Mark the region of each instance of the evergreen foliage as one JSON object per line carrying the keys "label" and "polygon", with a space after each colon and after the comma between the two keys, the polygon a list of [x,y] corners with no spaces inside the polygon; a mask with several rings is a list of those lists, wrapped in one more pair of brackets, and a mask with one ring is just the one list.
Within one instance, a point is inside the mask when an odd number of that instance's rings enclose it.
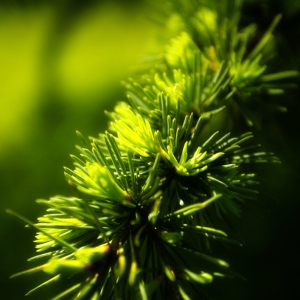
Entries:
{"label": "evergreen foliage", "polygon": [[167,33],[156,46],[164,50],[148,57],[147,62],[140,67],[141,71],[123,83],[129,100],[117,104],[113,112],[106,112],[111,121],[107,132],[87,141],[78,133],[84,144],[78,148],[80,155],[73,157],[75,169],[64,168],[66,179],[76,192],[74,197],[57,196],[37,202],[48,206],[47,213],[35,224],[17,213],[9,211],[26,222],[37,230],[35,243],[38,254],[29,260],[42,262],[40,266],[15,275],[43,271],[53,277],[30,292],[57,280],[66,280],[66,289],[58,294],[54,299],[186,299],[206,299],[205,285],[211,283],[215,277],[238,276],[221,257],[221,253],[214,253],[215,242],[240,244],[230,239],[222,229],[225,216],[239,215],[244,205],[256,197],[258,180],[252,165],[259,163],[278,163],[279,159],[270,153],[258,150],[259,145],[249,142],[253,137],[251,132],[239,134],[240,117],[254,130],[260,129],[265,111],[285,110],[272,99],[293,84],[287,84],[286,79],[298,75],[296,71],[269,72],[269,64],[275,53],[276,45],[272,33],[281,16],[276,16],[269,28],[262,36],[257,35],[255,23],[239,29],[241,14],[241,1],[222,1],[222,5],[214,1],[191,0],[187,1],[174,0],[165,7],[164,18]]}

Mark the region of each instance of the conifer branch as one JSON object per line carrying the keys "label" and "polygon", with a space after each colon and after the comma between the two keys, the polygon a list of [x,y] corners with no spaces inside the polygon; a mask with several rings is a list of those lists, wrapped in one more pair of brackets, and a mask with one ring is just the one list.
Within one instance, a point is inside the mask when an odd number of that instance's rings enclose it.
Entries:
{"label": "conifer branch", "polygon": [[[274,46],[273,32],[280,18],[279,14],[253,49],[250,46],[257,36],[255,23],[239,29],[242,1],[234,1],[231,12],[227,13],[223,2],[219,6],[209,5],[204,1],[188,1],[172,0],[167,13],[169,36],[165,38],[166,49],[157,55],[151,66],[143,66],[144,75],[135,74],[124,83],[129,102],[117,103],[114,111],[105,113],[111,121],[107,131],[88,142],[77,132],[83,143],[83,147],[77,146],[80,156],[71,155],[75,168],[65,168],[65,176],[68,182],[77,192],[76,197],[55,196],[47,200],[40,199],[36,202],[48,206],[46,214],[39,218],[36,224],[17,213],[8,211],[36,229],[36,254],[30,261],[42,261],[41,265],[17,275],[43,271],[53,277],[32,290],[28,294],[58,280],[67,281],[70,276],[78,282],[58,293],[54,299],[142,299],[204,299],[205,295],[199,287],[212,283],[215,277],[238,276],[218,254],[214,254],[213,243],[217,242],[241,245],[236,241],[229,239],[224,231],[224,216],[240,215],[243,207],[256,198],[258,181],[253,166],[258,163],[280,163],[279,159],[271,153],[257,150],[258,145],[249,143],[254,135],[249,132],[236,136],[235,129],[240,126],[235,115],[223,114],[225,110],[244,117],[248,125],[261,128],[257,111],[264,113],[264,96],[282,93],[286,81],[299,74],[293,70],[269,72],[267,63],[274,53],[268,50]],[[232,138],[230,132],[224,129],[227,123],[231,124]],[[221,116],[221,123],[215,121],[217,116]],[[206,130],[210,126],[218,130]]]}

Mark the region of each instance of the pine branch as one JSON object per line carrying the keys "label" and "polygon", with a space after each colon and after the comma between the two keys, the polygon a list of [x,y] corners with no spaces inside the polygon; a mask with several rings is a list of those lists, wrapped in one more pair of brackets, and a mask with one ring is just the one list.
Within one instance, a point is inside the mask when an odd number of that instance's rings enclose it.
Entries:
{"label": "pine branch", "polygon": [[[242,208],[255,200],[259,181],[254,172],[254,165],[260,163],[279,163],[279,159],[271,153],[257,150],[258,145],[249,143],[253,136],[250,131],[233,138],[230,132],[223,132],[224,123],[232,122],[233,136],[236,127],[241,126],[233,115],[224,117],[221,124],[215,123],[215,116],[222,115],[224,109],[236,108],[235,113],[244,116],[248,125],[260,126],[253,105],[263,113],[264,95],[284,92],[280,81],[299,75],[297,71],[280,71],[269,74],[267,63],[274,54],[270,49],[274,46],[272,36],[281,15],[276,17],[255,47],[250,47],[257,36],[255,24],[239,29],[241,1],[234,1],[231,12],[227,11],[228,6],[206,1],[185,1],[173,0],[169,8],[167,21],[169,34],[165,41],[167,46],[164,51],[157,54],[152,66],[145,67],[143,76],[136,74],[124,83],[128,97],[128,103],[124,101],[117,104],[113,112],[105,112],[111,121],[107,131],[88,142],[78,132],[84,147],[77,146],[79,156],[71,156],[74,161],[74,169],[65,168],[65,176],[69,184],[75,188],[77,194],[73,197],[57,196],[36,202],[48,206],[46,214],[38,219],[37,224],[14,212],[8,211],[37,230],[35,243],[38,254],[29,260],[42,262],[40,266],[17,274],[14,276],[40,271],[55,276],[33,289],[29,293],[58,280],[68,281],[69,276],[74,278],[73,285],[60,292],[54,299],[149,299],[204,299],[206,294],[200,286],[211,283],[215,277],[241,277],[222,259],[215,257],[214,242],[241,245],[236,241],[229,239],[224,231],[224,216],[240,215]],[[220,128],[215,131],[206,131],[209,126]]]}

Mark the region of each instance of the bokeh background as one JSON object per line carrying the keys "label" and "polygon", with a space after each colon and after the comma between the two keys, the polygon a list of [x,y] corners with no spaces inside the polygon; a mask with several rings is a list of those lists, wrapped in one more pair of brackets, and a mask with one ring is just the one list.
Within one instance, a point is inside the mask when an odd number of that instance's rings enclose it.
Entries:
{"label": "bokeh background", "polygon": [[[35,199],[42,198],[46,199],[57,194],[72,195],[72,191],[66,183],[63,173],[63,166],[73,166],[69,153],[77,154],[74,145],[80,143],[74,131],[78,130],[85,136],[95,136],[106,129],[108,121],[103,111],[112,109],[117,100],[126,100],[120,81],[130,76],[131,68],[146,50],[148,41],[157,27],[146,17],[153,14],[153,2],[121,0],[106,1],[86,0],[45,1],[22,0],[1,0],[0,5],[0,221],[0,299],[11,300],[24,299],[27,291],[43,282],[40,274],[9,279],[10,275],[33,267],[26,259],[34,255],[34,229],[24,228],[24,223],[4,212],[6,208],[14,209],[33,221],[44,213],[45,207],[35,203]],[[280,166],[266,166],[259,171],[264,180],[257,205],[245,212],[240,220],[234,221],[238,224],[236,236],[245,246],[241,248],[233,247],[225,250],[224,254],[232,267],[244,276],[247,280],[231,279],[216,283],[210,287],[212,294],[218,299],[300,299],[299,246],[300,205],[299,192],[300,148],[298,123],[300,110],[299,101],[300,90],[289,91],[280,101],[289,109],[286,114],[276,116],[276,121],[266,118],[262,132],[257,134],[258,139],[264,140],[265,148],[274,151],[283,160]],[[283,13],[283,18],[276,31],[278,42],[278,55],[276,59],[279,69],[300,69],[300,1],[288,0],[245,1],[243,23],[257,22],[263,32],[278,12]],[[27,299],[47,299],[52,289],[46,288],[40,293],[30,295]]]}

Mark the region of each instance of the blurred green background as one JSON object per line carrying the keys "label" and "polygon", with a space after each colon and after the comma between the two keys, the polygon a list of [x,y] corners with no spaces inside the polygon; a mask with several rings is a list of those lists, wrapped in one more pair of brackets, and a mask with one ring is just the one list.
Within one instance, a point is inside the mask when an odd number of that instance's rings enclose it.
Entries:
{"label": "blurred green background", "polygon": [[[0,271],[1,299],[23,299],[26,292],[43,281],[40,274],[9,279],[9,275],[33,267],[26,259],[34,255],[34,230],[25,228],[22,222],[5,213],[6,208],[14,209],[34,221],[45,212],[45,207],[35,204],[35,199],[46,198],[59,194],[74,195],[64,179],[63,166],[73,166],[69,153],[77,154],[74,145],[80,143],[74,131],[79,130],[85,136],[95,136],[106,129],[108,121],[102,110],[112,110],[115,102],[126,98],[120,81],[130,76],[130,68],[145,51],[154,25],[144,19],[152,7],[144,1],[98,1],[94,0],[52,1],[7,0],[0,3],[0,192],[1,196],[0,213],[0,256],[1,260]],[[246,212],[240,220],[236,220],[238,230],[235,237],[243,242],[244,247],[225,249],[224,255],[234,268],[245,277],[247,281],[233,279],[217,282],[209,288],[216,299],[274,299],[295,299],[300,297],[297,287],[300,282],[299,267],[300,240],[298,231],[300,206],[298,193],[300,162],[298,158],[300,151],[298,124],[299,112],[299,91],[290,91],[281,100],[289,110],[287,114],[276,116],[277,122],[266,119],[263,132],[257,134],[258,139],[264,140],[265,149],[274,151],[282,160],[282,166],[265,166],[259,170],[264,180],[258,205]],[[265,30],[276,14],[282,12],[283,18],[277,29],[277,37],[280,42],[276,64],[279,69],[300,69],[300,36],[300,1],[267,0],[263,1],[247,0],[244,6],[244,17],[241,23],[257,22],[261,30]],[[43,292],[30,295],[27,299],[45,299],[48,289]]]}

